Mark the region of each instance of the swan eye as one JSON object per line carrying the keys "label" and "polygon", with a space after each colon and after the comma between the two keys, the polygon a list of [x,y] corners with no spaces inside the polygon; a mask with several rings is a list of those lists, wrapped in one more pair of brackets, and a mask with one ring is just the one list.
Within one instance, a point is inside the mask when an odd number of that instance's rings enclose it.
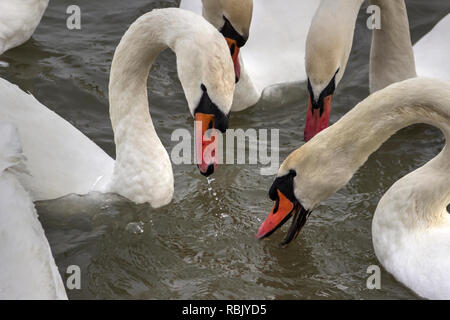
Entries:
{"label": "swan eye", "polygon": [[207,89],[205,85],[203,84],[201,84],[201,89],[203,92],[207,92]]}
{"label": "swan eye", "polygon": [[448,204],[446,210],[448,211],[446,212],[450,214],[450,204]]}

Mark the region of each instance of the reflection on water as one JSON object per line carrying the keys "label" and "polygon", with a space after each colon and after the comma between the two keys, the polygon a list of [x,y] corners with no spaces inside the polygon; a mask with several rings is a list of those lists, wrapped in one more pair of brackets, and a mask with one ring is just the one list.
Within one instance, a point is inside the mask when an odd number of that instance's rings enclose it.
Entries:
{"label": "reflection on water", "polygon": [[[70,298],[215,299],[223,298],[262,299],[417,298],[387,273],[382,272],[382,291],[366,289],[367,267],[378,263],[373,251],[371,240],[371,219],[377,203],[384,192],[399,178],[431,159],[443,147],[444,139],[438,131],[424,125],[417,125],[400,131],[368,160],[346,187],[341,190],[314,212],[297,240],[284,250],[278,246],[284,236],[285,228],[265,241],[257,241],[253,236],[273,205],[266,195],[274,177],[260,175],[260,165],[222,165],[211,180],[200,175],[195,165],[174,166],[175,192],[172,203],[160,209],[153,209],[147,205],[136,205],[116,195],[91,194],[86,196],[69,195],[65,198],[37,203],[37,208],[63,278],[68,265],[79,265],[82,271],[82,289],[67,292]],[[174,6],[176,1],[137,0],[126,3],[118,0],[100,1],[79,1],[82,15],[82,31],[68,31],[65,27],[65,10],[72,0],[52,1],[35,36],[23,46],[7,52],[1,60],[9,63],[9,68],[0,68],[0,76],[16,83],[77,127],[114,157],[114,143],[108,113],[107,87],[109,69],[115,47],[129,24],[139,16],[155,7]],[[306,106],[305,85],[301,84],[282,91],[276,96],[247,111],[233,114],[230,121],[231,128],[280,129],[280,155],[282,159],[302,143],[304,116]],[[170,140],[171,131],[178,127],[192,130],[192,122],[176,72],[174,55],[167,51],[158,58],[149,79],[149,96],[152,117],[162,141],[169,151],[177,143]],[[360,14],[351,61],[335,97],[331,122],[335,122],[353,106],[368,94],[368,62],[370,31],[364,28],[366,16]],[[437,0],[429,1],[409,0],[408,4],[414,42],[430,29],[437,20],[449,11],[449,5]]]}

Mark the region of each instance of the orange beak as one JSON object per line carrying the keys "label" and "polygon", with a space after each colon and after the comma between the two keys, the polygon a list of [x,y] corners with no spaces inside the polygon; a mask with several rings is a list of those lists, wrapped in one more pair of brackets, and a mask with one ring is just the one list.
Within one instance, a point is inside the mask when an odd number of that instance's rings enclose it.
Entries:
{"label": "orange beak", "polygon": [[215,136],[216,132],[216,129],[214,129],[214,123],[215,119],[214,115],[201,113],[195,113],[195,140],[196,148],[197,164],[200,171],[202,175],[208,176],[212,174],[217,168],[217,140]]}
{"label": "orange beak", "polygon": [[278,198],[272,210],[266,219],[260,227],[256,235],[257,238],[260,239],[270,236],[274,232],[286,222],[291,216],[294,210],[295,206],[284,194],[277,190]]}
{"label": "orange beak", "polygon": [[239,55],[240,49],[237,44],[237,41],[234,40],[229,38],[225,38],[230,49],[230,53],[234,64],[235,75],[236,83],[238,82],[240,78],[241,68],[239,59]]}
{"label": "orange beak", "polygon": [[290,219],[293,214],[294,216],[291,225],[287,233],[285,238],[280,245],[284,248],[286,246],[297,237],[300,231],[305,224],[307,219],[310,215],[310,211],[304,209],[300,203],[294,203],[287,198],[283,193],[277,190],[278,198],[272,210],[269,215],[260,227],[256,235],[259,240],[267,237],[274,233],[279,228]]}
{"label": "orange beak", "polygon": [[328,127],[329,123],[331,108],[332,95],[328,95],[330,96],[325,97],[323,103],[323,108],[313,108],[311,98],[310,96],[307,111],[306,123],[304,133],[304,139],[306,142],[313,138],[319,132]]}

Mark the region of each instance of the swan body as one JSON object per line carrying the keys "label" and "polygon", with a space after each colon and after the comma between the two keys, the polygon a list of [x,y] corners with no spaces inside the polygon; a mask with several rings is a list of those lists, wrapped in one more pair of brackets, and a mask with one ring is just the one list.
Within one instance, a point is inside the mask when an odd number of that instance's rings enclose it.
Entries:
{"label": "swan body", "polygon": [[[264,89],[285,83],[302,81],[306,80],[304,59],[305,49],[305,41],[312,18],[319,4],[319,0],[304,1],[284,0],[282,6],[278,1],[266,0],[258,0],[254,2],[252,22],[247,43],[241,49],[241,79],[237,82],[233,106],[233,111],[243,110],[253,105],[259,100]],[[202,14],[202,0],[182,0],[180,7]],[[208,18],[211,14],[203,8],[203,15],[211,22]],[[219,30],[223,24],[213,23]],[[232,17],[233,12],[227,12]],[[203,0],[204,3],[212,0]],[[231,0],[219,0],[225,2]]]}
{"label": "swan body", "polygon": [[[450,299],[450,253],[450,215],[444,206],[450,202],[448,182],[450,177],[449,157],[440,157],[431,163],[396,182],[381,199],[375,212],[372,225],[372,239],[376,256],[385,269],[394,275],[397,280],[404,284],[422,297],[430,299]],[[426,184],[431,182],[437,186],[430,189]]]}
{"label": "swan body", "polygon": [[290,154],[281,166],[271,192],[278,191],[278,198],[271,196],[279,202],[277,216],[271,213],[258,232],[259,237],[264,237],[280,225],[273,222],[295,212],[294,219],[285,244],[294,239],[310,214],[319,204],[345,185],[362,164],[392,135],[400,129],[415,123],[425,123],[439,128],[445,136],[447,143],[442,151],[436,157],[420,168],[397,181],[385,194],[380,201],[375,212],[372,225],[372,236],[375,253],[382,265],[398,280],[422,297],[434,299],[450,299],[450,216],[446,209],[450,201],[450,146],[450,82],[425,78],[414,78],[394,84],[374,93],[356,106],[336,123],[318,134],[306,144]]}
{"label": "swan body", "polygon": [[48,5],[49,0],[0,0],[0,55],[5,51],[20,45],[29,40],[37,27]]}
{"label": "swan body", "polygon": [[448,35],[450,31],[450,14],[447,14],[433,29],[419,40],[414,46],[414,51],[417,73],[421,76],[431,77],[440,79],[450,81],[450,66],[448,62],[448,53],[450,49],[450,45],[448,39]]}
{"label": "swan body", "polygon": [[24,188],[17,177],[17,173],[25,173],[26,169],[17,130],[12,124],[0,123],[0,299],[67,299],[63,283],[44,232],[40,223],[30,195]]}
{"label": "swan body", "polygon": [[31,95],[24,92],[19,88],[5,80],[0,78],[0,91],[2,98],[0,110],[0,121],[7,122],[15,124],[20,132],[23,150],[28,160],[27,167],[30,174],[18,174],[19,179],[29,192],[34,200],[55,199],[71,193],[83,194],[104,189],[111,178],[114,166],[114,160],[110,157],[99,147],[68,122],[39,102]]}
{"label": "swan body", "polygon": [[[231,106],[234,87],[234,71],[228,48],[220,33],[200,16],[180,9],[171,8],[152,11],[144,15],[131,25],[119,44],[113,59],[109,84],[110,112],[116,146],[116,157],[115,161],[93,142],[70,124],[29,95],[5,80],[0,79],[0,93],[2,97],[0,112],[0,121],[7,121],[17,126],[21,137],[30,175],[20,174],[19,178],[34,200],[54,199],[71,193],[84,194],[94,191],[117,193],[137,203],[147,202],[156,208],[171,202],[174,187],[172,167],[168,154],[157,135],[150,116],[146,84],[151,65],[161,51],[168,47],[177,53],[178,72],[192,115],[202,98],[206,95],[216,109],[216,113],[228,115]],[[208,89],[207,93],[202,91],[202,83]]]}

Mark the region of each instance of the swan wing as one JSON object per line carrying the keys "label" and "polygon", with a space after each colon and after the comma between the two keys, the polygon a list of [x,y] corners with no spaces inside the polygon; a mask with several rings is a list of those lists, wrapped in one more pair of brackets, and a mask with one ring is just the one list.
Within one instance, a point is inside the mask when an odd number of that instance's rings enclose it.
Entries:
{"label": "swan wing", "polygon": [[84,194],[94,190],[101,191],[113,173],[114,161],[99,147],[68,122],[40,103],[31,95],[24,92],[16,86],[0,78],[0,121],[12,123],[18,128],[24,152],[27,159],[27,167],[30,174],[18,174],[19,179],[24,187],[31,195],[33,200],[43,200],[57,198],[71,193]]}
{"label": "swan wing", "polygon": [[19,139],[16,128],[10,124],[0,123],[0,299],[67,299],[67,297],[60,274],[56,265],[43,229],[40,223],[33,203],[29,195],[16,177],[16,172],[25,172],[24,158],[22,154]]}
{"label": "swan wing", "polygon": [[7,50],[20,45],[27,41],[31,37],[38,25],[48,4],[48,0],[0,0],[0,54]]}
{"label": "swan wing", "polygon": [[449,14],[441,20],[431,31],[419,40],[414,46],[414,52],[416,64],[416,68],[418,75],[423,76],[441,79],[442,80],[450,81],[450,66],[448,62],[448,53],[450,50],[450,43],[448,39],[450,31],[450,14]]}

